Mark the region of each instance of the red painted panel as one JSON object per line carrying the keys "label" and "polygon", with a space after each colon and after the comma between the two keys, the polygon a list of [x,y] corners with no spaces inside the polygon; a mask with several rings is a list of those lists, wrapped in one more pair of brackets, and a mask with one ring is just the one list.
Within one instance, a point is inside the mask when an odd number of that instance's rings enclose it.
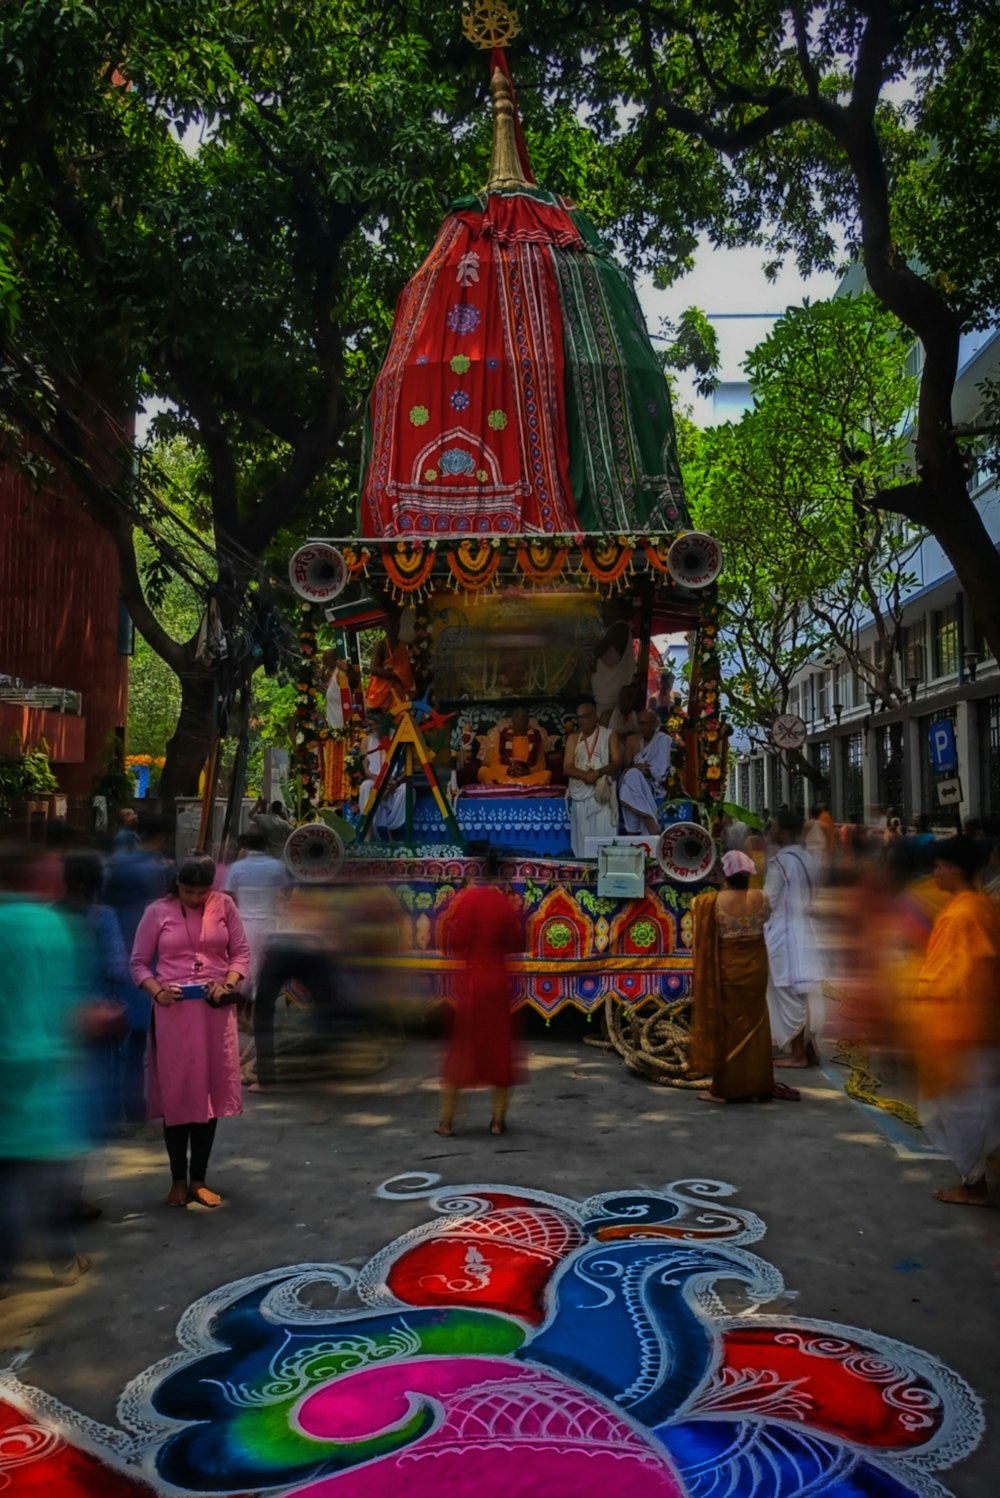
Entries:
{"label": "red painted panel", "polygon": [[36,495],[18,471],[0,469],[0,672],[43,684],[82,692],[85,740],[83,755],[56,768],[61,789],[73,796],[87,795],[106,758],[108,737],[125,719],[128,659],[118,654],[119,567],[111,538],[90,519],[58,479]]}
{"label": "red painted panel", "polygon": [[82,763],[86,757],[86,720],[84,716],[71,715],[9,703],[0,703],[0,751],[5,752],[13,737],[33,747],[44,741],[48,748],[49,756],[58,778],[63,779],[63,765]]}

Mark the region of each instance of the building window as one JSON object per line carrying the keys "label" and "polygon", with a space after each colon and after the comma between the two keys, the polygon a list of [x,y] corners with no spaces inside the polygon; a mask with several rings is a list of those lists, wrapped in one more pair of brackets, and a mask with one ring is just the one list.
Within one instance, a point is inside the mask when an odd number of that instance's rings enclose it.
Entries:
{"label": "building window", "polygon": [[749,808],[749,779],[750,771],[749,764],[745,762],[739,766],[739,782],[740,792],[738,798],[738,804],[744,808]]}
{"label": "building window", "polygon": [[[915,679],[922,682],[926,679],[924,641],[925,643],[925,624],[923,618],[916,623],[905,628],[903,640],[903,652],[904,680]],[[956,634],[956,664],[957,662],[957,632]]]}
{"label": "building window", "polygon": [[861,733],[845,736],[841,741],[842,765],[842,779],[844,803],[841,810],[844,818],[853,818],[856,812],[863,817],[864,809],[863,766],[863,738]]}
{"label": "building window", "polygon": [[811,753],[812,762],[819,775],[819,783],[811,782],[810,793],[814,804],[821,801],[829,804],[831,793],[831,776],[832,756],[830,741],[823,741],[813,746]]}
{"label": "building window", "polygon": [[935,678],[957,675],[959,659],[959,625],[956,605],[952,605],[942,610],[932,613],[933,674]]}
{"label": "building window", "polygon": [[978,706],[981,768],[981,798],[983,814],[990,816],[1000,815],[1000,696],[992,696],[980,701]]}
{"label": "building window", "polygon": [[975,648],[978,654],[980,663],[993,660],[993,651],[980,625],[976,622],[974,629]]}
{"label": "building window", "polygon": [[876,738],[878,775],[878,792],[882,808],[892,806],[900,816],[904,813],[903,726],[901,721],[878,728]]}
{"label": "building window", "polygon": [[818,683],[817,706],[817,722],[828,722],[830,714],[830,678],[826,673],[814,679]]}
{"label": "building window", "polygon": [[756,757],[752,762],[752,798],[751,809],[760,815],[766,803],[765,776],[765,760],[762,755]]}
{"label": "building window", "polygon": [[790,781],[791,801],[791,809],[800,815],[804,815],[805,809],[806,785],[805,777],[798,768],[792,773]]}

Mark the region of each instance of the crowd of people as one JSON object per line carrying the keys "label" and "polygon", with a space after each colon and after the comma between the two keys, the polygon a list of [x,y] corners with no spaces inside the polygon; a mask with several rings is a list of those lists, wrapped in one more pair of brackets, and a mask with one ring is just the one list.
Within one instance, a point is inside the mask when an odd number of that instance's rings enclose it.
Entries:
{"label": "crowd of people", "polygon": [[[84,1161],[95,1147],[150,1120],[161,1123],[172,1207],[219,1205],[209,1168],[218,1121],[242,1112],[244,1090],[319,1075],[347,1025],[370,1014],[385,976],[378,963],[402,948],[400,906],[379,885],[291,887],[277,852],[290,828],[281,805],[257,808],[228,866],[201,855],[172,860],[173,826],[155,814],[125,819],[105,856],[68,835],[31,850],[0,840],[0,937],[6,957],[0,991],[0,1292],[8,1288],[29,1234],[43,1232],[53,1275],[71,1284],[90,1264],[77,1245],[77,1226],[98,1213],[85,1196]],[[920,826],[903,830],[891,811],[876,827],[853,821],[838,829],[819,806],[807,820],[783,807],[763,829],[723,817],[717,881],[694,899],[691,1068],[710,1082],[699,1096],[712,1103],[800,1099],[785,1077],[818,1064],[824,993],[838,1005],[832,1037],[856,1034],[875,1046],[914,1057],[924,1129],[958,1169],[960,1182],[937,1193],[945,1202],[992,1205],[1000,1162],[1000,841],[979,827],[951,837]],[[459,960],[454,1020],[444,1065],[438,1133],[452,1135],[460,1093],[475,1086],[492,1088],[491,1131],[502,1135],[518,1070],[509,962],[524,946],[522,915],[494,851],[449,911],[448,955]],[[569,785],[590,790],[617,767],[616,731],[597,722],[594,704],[585,701],[566,749]],[[642,711],[636,716],[643,744],[655,737]],[[628,768],[616,786],[628,806]]]}
{"label": "crowd of people", "polygon": [[959,1171],[960,1183],[935,1192],[944,1203],[997,1205],[1000,1168],[1000,829],[973,823],[956,835],[920,816],[908,827],[893,808],[866,823],[859,813],[837,828],[823,804],[811,808],[808,820],[784,807],[759,830],[737,816],[720,819],[722,888],[701,893],[694,901],[693,1065],[712,1081],[703,1097],[714,1102],[764,1100],[791,1094],[773,1079],[772,1067],[802,1069],[818,1063],[825,994],[836,1007],[825,1027],[834,1040],[860,1039],[884,1058],[913,1064],[920,1115],[926,1134]]}
{"label": "crowd of people", "polygon": [[[170,1183],[165,1200],[170,1207],[217,1207],[222,1196],[208,1181],[218,1121],[242,1112],[244,1086],[264,1091],[275,1082],[277,1056],[307,1058],[311,1076],[320,1074],[345,1021],[362,1013],[351,1000],[350,957],[390,949],[398,936],[398,910],[375,891],[293,889],[278,854],[291,828],[279,802],[254,814],[229,865],[202,855],[173,860],[174,826],[159,815],[122,816],[112,846],[101,854],[60,823],[42,847],[0,838],[0,933],[6,957],[0,983],[0,1058],[5,1080],[0,1096],[0,1296],[8,1291],[29,1242],[41,1238],[53,1274],[60,1283],[73,1284],[91,1265],[76,1238],[80,1224],[100,1215],[83,1191],[86,1160],[95,1149],[150,1122],[161,1124]],[[368,998],[377,990],[377,974],[365,982]],[[309,1002],[293,1003],[295,987]]]}

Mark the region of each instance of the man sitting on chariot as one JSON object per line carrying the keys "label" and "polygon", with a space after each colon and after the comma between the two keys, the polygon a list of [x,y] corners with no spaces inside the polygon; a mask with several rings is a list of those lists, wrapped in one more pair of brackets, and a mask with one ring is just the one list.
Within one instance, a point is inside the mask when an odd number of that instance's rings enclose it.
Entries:
{"label": "man sitting on chariot", "polygon": [[665,784],[670,767],[671,738],[662,731],[655,713],[647,709],[638,714],[639,732],[628,740],[626,751],[627,768],[621,778],[618,793],[624,832],[630,835],[640,835],[644,832],[659,834],[658,806],[665,794]]}
{"label": "man sitting on chariot", "polygon": [[484,738],[480,752],[482,761],[477,777],[480,784],[514,787],[532,787],[549,785],[552,773],[545,765],[546,735],[522,705],[513,709],[509,717],[499,721]]}

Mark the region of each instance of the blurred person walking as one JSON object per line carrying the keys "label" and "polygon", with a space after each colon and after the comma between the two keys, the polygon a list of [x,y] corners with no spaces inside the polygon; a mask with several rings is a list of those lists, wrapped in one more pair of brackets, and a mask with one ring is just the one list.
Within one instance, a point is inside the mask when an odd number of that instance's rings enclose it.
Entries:
{"label": "blurred person walking", "polygon": [[500,859],[492,848],[483,859],[481,879],[458,895],[448,927],[448,951],[464,960],[464,968],[458,980],[452,1031],[443,1069],[440,1117],[435,1133],[451,1138],[460,1091],[486,1086],[492,1089],[491,1135],[504,1134],[510,1091],[516,1081],[516,1070],[511,985],[506,959],[523,948],[520,916],[514,901],[499,888]]}
{"label": "blurred person walking", "polygon": [[989,1207],[1000,1205],[997,1194],[1000,1175],[1000,913],[994,901],[976,887],[984,863],[984,850],[969,838],[958,836],[940,841],[935,848],[935,879],[939,887],[952,896],[934,923],[915,993],[915,1014],[921,1119],[928,1138],[952,1161],[961,1175],[961,1184],[933,1193],[941,1202]]}
{"label": "blurred person walking", "polygon": [[[145,812],[139,817],[137,827],[138,847],[115,852],[108,865],[104,885],[104,900],[116,913],[126,954],[131,954],[140,922],[149,905],[166,894],[175,870],[167,852],[174,825],[167,817]],[[146,1118],[145,1081],[145,1059],[151,1007],[149,995],[130,980],[122,995],[127,1007],[127,1033],[123,1047],[121,1070],[122,1107],[126,1125],[140,1125]]]}
{"label": "blurred person walking", "polygon": [[212,858],[201,856],[186,859],[178,870],[172,893],[150,905],[139,925],[131,959],[132,978],[154,999],[148,1054],[149,1118],[161,1118],[172,1178],[167,1205],[183,1207],[192,1202],[215,1208],[222,1197],[206,1186],[206,1175],[219,1117],[242,1113],[239,1046],[235,1007],[238,985],[248,974],[250,953],[240,916],[231,896],[213,889],[216,871]]}
{"label": "blurred person walking", "polygon": [[293,829],[286,808],[281,800],[273,800],[269,810],[255,810],[249,817],[251,826],[261,831],[265,839],[266,852],[273,858],[282,859],[286,842]]}
{"label": "blurred person walking", "polygon": [[777,853],[768,864],[764,889],[772,913],[764,931],[770,968],[767,998],[773,1044],[779,1050],[789,1047],[789,1055],[774,1062],[777,1067],[805,1068],[819,1063],[815,1043],[817,995],[822,973],[821,959],[813,929],[811,911],[816,885],[815,864],[800,843],[803,819],[793,811],[778,811],[776,831]]}
{"label": "blurred person walking", "polygon": [[764,932],[771,911],[764,892],[750,888],[750,880],[757,870],[752,857],[742,851],[730,850],[722,858],[724,889],[708,890],[696,897],[692,909],[694,919],[693,976],[694,1005],[691,1046],[691,1066],[696,1075],[712,1075],[710,1091],[698,1093],[699,1099],[713,1102],[766,1101],[777,1095],[790,1100],[799,1098],[794,1090],[775,1083],[767,1004],[768,960]]}
{"label": "blurred person walking", "polygon": [[61,911],[24,895],[21,887],[26,865],[16,848],[5,848],[0,855],[0,949],[4,953],[0,980],[0,1170],[0,1298],[8,1292],[28,1240],[37,1229],[43,1234],[51,1270],[61,1284],[72,1284],[91,1267],[88,1255],[78,1253],[68,1208],[74,1177],[88,1145],[77,1116],[81,1072],[79,1031],[81,1001],[80,956],[73,943],[72,930]]}
{"label": "blurred person walking", "polygon": [[[122,1122],[121,1070],[128,1027],[128,1011],[125,997],[130,985],[128,958],[116,914],[101,898],[105,873],[99,854],[82,848],[68,853],[64,865],[64,895],[57,905],[70,919],[81,923],[77,948],[81,957],[81,982],[84,998],[81,1019],[86,1075],[83,1085],[82,1101],[93,1145],[103,1145]],[[84,1221],[100,1215],[100,1208],[80,1201],[78,1212]]]}
{"label": "blurred person walking", "polygon": [[288,878],[283,862],[269,852],[265,835],[260,828],[252,826],[238,838],[239,856],[227,871],[225,889],[238,907],[250,952],[249,987],[251,994],[258,977],[267,941],[276,929],[279,911],[288,888]]}

